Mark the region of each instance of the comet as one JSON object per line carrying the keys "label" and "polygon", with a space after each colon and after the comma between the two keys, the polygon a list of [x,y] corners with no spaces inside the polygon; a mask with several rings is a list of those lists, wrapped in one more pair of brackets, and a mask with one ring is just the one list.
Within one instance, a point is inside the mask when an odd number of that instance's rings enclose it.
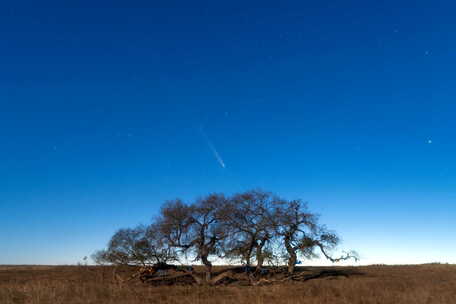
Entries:
{"label": "comet", "polygon": [[203,127],[200,127],[200,129],[201,135],[202,135],[206,142],[206,143],[213,154],[216,160],[223,169],[227,168],[222,158],[215,147],[206,134],[203,129]]}

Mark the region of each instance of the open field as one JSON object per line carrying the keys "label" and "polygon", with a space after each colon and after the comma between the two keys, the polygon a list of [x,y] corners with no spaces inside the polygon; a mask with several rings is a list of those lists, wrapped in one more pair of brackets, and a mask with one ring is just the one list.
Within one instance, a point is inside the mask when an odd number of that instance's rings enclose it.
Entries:
{"label": "open field", "polygon": [[[80,266],[0,266],[0,304],[33,303],[63,303],[67,304],[80,303],[121,303],[125,304],[148,303],[268,303],[361,303],[365,304],[372,303],[392,304],[407,303],[427,304],[432,303],[456,303],[456,265],[429,264],[414,266],[385,266],[343,267],[331,268],[353,274],[347,276],[326,277],[302,282],[294,282],[265,286],[239,286],[235,285],[211,287],[181,286],[171,286],[153,287],[136,281],[122,284],[113,280],[113,267]],[[307,271],[317,271],[323,268],[307,267]],[[126,277],[130,274],[126,270],[121,275]]]}

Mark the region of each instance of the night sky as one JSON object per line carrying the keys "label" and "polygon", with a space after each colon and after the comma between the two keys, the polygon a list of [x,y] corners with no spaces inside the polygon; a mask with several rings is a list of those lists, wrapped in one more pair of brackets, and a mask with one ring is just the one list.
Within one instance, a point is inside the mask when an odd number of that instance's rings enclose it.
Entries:
{"label": "night sky", "polygon": [[73,264],[104,246],[116,229],[150,222],[164,201],[178,197],[188,200],[213,192],[232,193],[258,187],[290,199],[299,198],[309,202],[310,209],[321,214],[321,221],[337,231],[343,239],[342,248],[358,250],[362,264],[394,263],[456,262],[456,159],[456,80],[456,23],[454,17],[456,2],[450,1],[75,1],[1,1],[0,10],[0,264]]}

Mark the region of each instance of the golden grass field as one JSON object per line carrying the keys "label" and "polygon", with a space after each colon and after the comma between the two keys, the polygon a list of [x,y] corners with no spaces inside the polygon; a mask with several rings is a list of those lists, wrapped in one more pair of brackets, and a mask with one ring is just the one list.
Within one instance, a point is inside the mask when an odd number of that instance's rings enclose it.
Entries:
{"label": "golden grass field", "polygon": [[[429,264],[413,266],[376,266],[354,267],[336,267],[337,270],[347,271],[354,274],[347,277],[342,276],[321,278],[302,282],[290,282],[265,286],[241,286],[235,285],[210,287],[200,286],[165,286],[155,287],[135,281],[123,284],[113,279],[113,268],[96,266],[0,266],[0,304],[33,303],[71,304],[82,303],[120,303],[124,304],[165,303],[180,303],[184,304],[209,303],[345,303],[355,304],[360,303],[396,304],[407,303],[427,304],[431,303],[456,304],[456,265]],[[312,271],[318,268],[308,267],[306,271]],[[118,272],[126,277],[128,272]]]}

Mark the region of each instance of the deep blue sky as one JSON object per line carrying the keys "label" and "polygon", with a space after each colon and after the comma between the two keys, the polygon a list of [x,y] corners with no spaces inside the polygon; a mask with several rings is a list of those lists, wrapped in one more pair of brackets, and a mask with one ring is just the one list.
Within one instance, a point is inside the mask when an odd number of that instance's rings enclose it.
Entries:
{"label": "deep blue sky", "polygon": [[[189,200],[212,191],[230,193],[256,187],[271,190],[287,198],[303,198],[322,216],[322,221],[340,233],[344,247],[358,250],[364,263],[416,263],[440,261],[456,263],[455,222],[456,209],[455,114],[456,29],[454,1],[226,1],[161,1],[2,1],[0,11],[0,264],[49,264],[74,263],[104,246],[115,229],[149,222],[164,200],[179,197]],[[222,168],[212,149],[216,150],[226,166]]]}

